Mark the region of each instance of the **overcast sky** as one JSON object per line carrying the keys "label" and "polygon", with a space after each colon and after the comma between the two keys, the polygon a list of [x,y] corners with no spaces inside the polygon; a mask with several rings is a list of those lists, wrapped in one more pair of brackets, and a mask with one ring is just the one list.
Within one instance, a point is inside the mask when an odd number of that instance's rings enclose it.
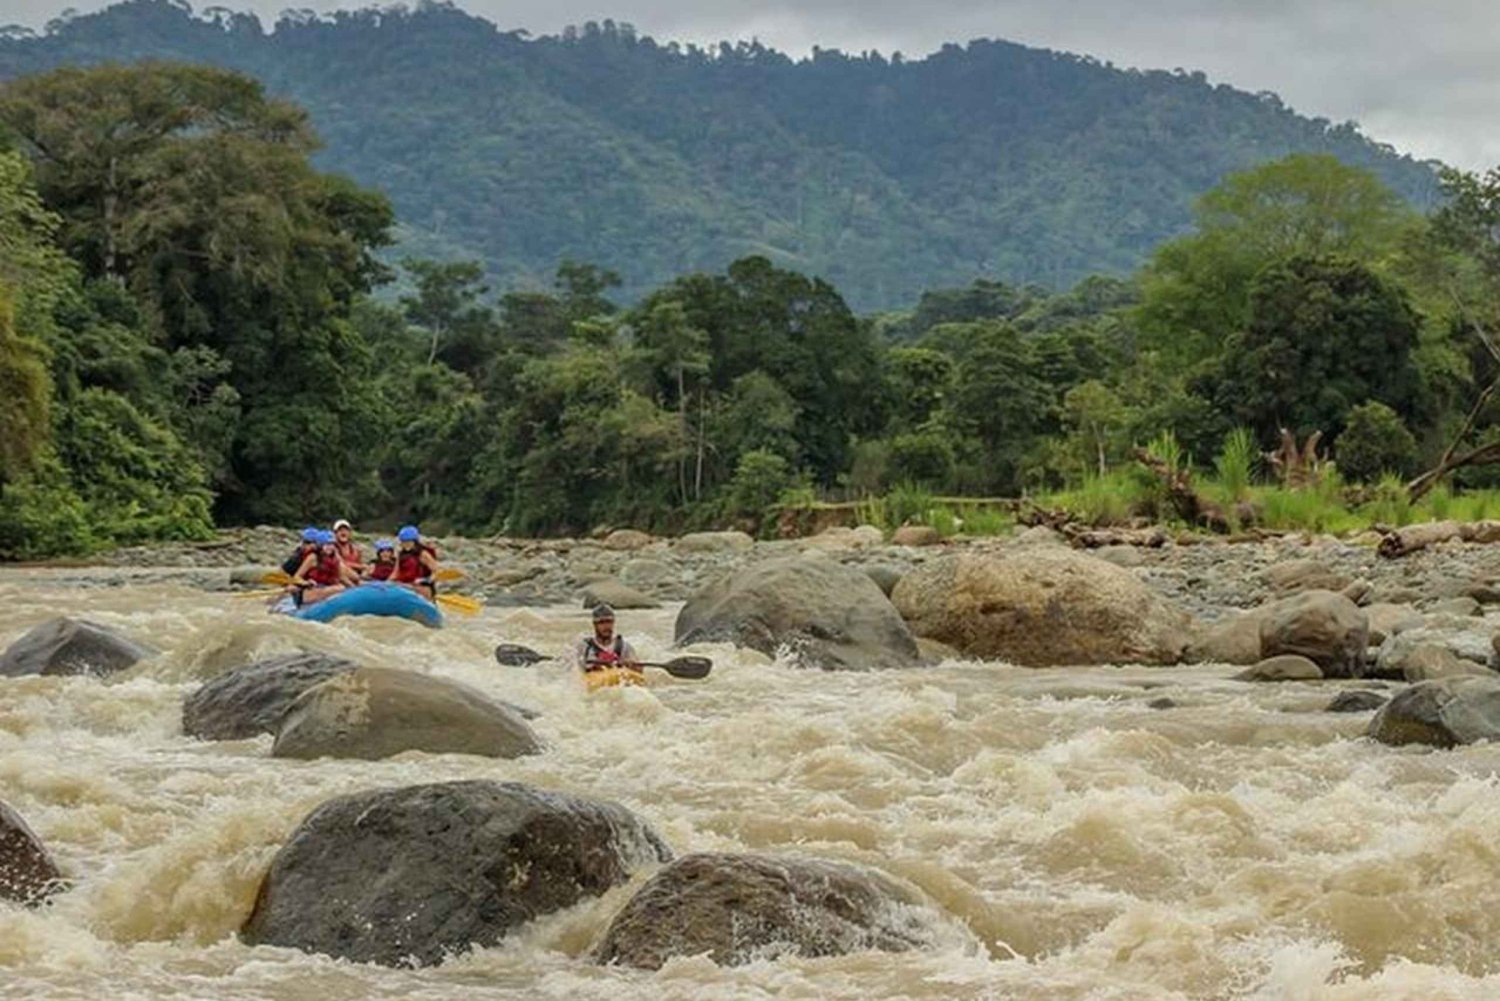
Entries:
{"label": "overcast sky", "polygon": [[[613,17],[661,40],[708,41],[755,38],[796,55],[816,45],[856,52],[869,48],[920,56],[947,42],[992,37],[1091,55],[1127,67],[1202,70],[1212,79],[1252,91],[1273,90],[1303,114],[1359,122],[1368,135],[1421,158],[1433,157],[1471,170],[1500,165],[1500,10],[1491,0],[1116,0],[652,0],[463,0],[459,5],[500,25],[551,34],[568,24]],[[38,27],[67,6],[89,11],[106,5],[98,0],[0,0],[0,23],[16,21]],[[316,0],[226,0],[225,7],[256,10],[268,24],[285,7],[328,9],[371,4]]]}

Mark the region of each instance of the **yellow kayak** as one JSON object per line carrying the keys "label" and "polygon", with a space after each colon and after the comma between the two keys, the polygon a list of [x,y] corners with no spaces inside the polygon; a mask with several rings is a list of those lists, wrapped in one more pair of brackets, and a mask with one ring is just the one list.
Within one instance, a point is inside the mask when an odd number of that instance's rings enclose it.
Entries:
{"label": "yellow kayak", "polygon": [[626,686],[645,686],[647,682],[643,673],[625,668],[600,668],[592,671],[585,672],[583,676],[587,691],[591,692],[602,688]]}

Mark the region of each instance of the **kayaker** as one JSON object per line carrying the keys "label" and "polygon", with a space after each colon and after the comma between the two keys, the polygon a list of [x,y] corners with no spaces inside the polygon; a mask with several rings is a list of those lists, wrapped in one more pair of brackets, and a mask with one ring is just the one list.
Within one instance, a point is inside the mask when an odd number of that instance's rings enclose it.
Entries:
{"label": "kayaker", "polygon": [[438,567],[434,549],[422,540],[418,529],[410,524],[399,529],[397,536],[398,541],[397,564],[394,576],[395,581],[408,587],[430,600],[434,600],[436,588],[432,578]]}
{"label": "kayaker", "polygon": [[296,549],[281,565],[282,571],[289,576],[295,575],[307,557],[316,551],[320,530],[314,526],[308,526],[302,530],[301,541]]}
{"label": "kayaker", "polygon": [[623,637],[614,632],[615,612],[609,604],[601,604],[594,607],[591,614],[594,632],[579,641],[575,649],[575,660],[578,667],[586,673],[616,666],[639,671],[640,660],[635,650]]}
{"label": "kayaker", "polygon": [[391,539],[381,538],[375,542],[375,561],[367,567],[367,572],[370,580],[383,581],[388,580],[395,573],[397,566],[396,549],[395,544]]}
{"label": "kayaker", "polygon": [[362,575],[366,569],[360,549],[352,538],[352,527],[349,521],[340,518],[333,524],[333,531],[335,536],[337,553],[343,565],[347,567],[356,575]]}
{"label": "kayaker", "polygon": [[338,556],[334,532],[324,530],[318,534],[316,551],[308,555],[293,576],[290,588],[295,604],[301,606],[315,603],[343,591],[348,587],[357,585],[360,581],[342,563]]}

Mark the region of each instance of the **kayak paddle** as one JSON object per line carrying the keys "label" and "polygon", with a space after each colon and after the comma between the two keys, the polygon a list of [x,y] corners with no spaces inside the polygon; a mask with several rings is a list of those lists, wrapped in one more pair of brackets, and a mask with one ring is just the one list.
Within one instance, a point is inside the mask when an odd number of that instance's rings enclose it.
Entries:
{"label": "kayak paddle", "polygon": [[484,606],[483,602],[468,595],[440,593],[436,595],[437,603],[458,612],[471,615],[480,612]]}
{"label": "kayak paddle", "polygon": [[[695,680],[707,677],[712,668],[712,662],[709,658],[698,656],[683,656],[663,662],[641,662],[635,666],[661,669],[674,677]],[[504,666],[529,666],[550,658],[524,646],[502,643],[496,647],[495,656],[498,663]]]}

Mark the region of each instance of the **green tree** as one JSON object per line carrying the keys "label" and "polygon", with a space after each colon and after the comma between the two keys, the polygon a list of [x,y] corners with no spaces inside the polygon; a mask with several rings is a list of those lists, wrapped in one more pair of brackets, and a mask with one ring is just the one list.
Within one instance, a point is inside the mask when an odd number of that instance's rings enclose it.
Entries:
{"label": "green tree", "polygon": [[430,366],[436,361],[445,336],[462,324],[472,324],[476,319],[478,299],[489,290],[482,282],[483,267],[476,261],[439,262],[407,258],[402,261],[402,267],[415,280],[417,292],[415,296],[403,296],[400,301],[408,322],[427,335],[429,346],[425,363]]}
{"label": "green tree", "polygon": [[1395,411],[1381,402],[1372,401],[1352,407],[1346,416],[1344,429],[1335,443],[1335,455],[1340,471],[1352,481],[1371,483],[1388,473],[1406,476],[1412,472],[1417,452],[1415,439]]}
{"label": "green tree", "polygon": [[1105,474],[1110,463],[1119,459],[1128,441],[1125,435],[1134,415],[1111,388],[1096,380],[1089,380],[1070,389],[1063,398],[1063,426],[1068,430],[1067,451],[1087,469],[1092,466],[1101,477]]}

